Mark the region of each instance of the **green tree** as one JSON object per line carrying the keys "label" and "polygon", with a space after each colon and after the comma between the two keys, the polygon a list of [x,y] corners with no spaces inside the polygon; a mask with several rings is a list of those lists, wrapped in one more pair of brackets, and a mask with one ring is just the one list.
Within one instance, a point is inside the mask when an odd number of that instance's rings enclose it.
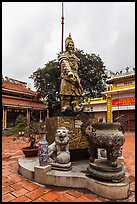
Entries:
{"label": "green tree", "polygon": [[[103,62],[100,57],[94,54],[85,54],[83,50],[76,49],[76,55],[80,58],[79,75],[81,79],[81,83],[84,90],[83,93],[83,98],[88,97],[100,97],[101,95],[101,91],[104,91],[105,87],[105,81],[106,77],[105,72],[105,67]],[[55,112],[60,111],[60,97],[59,93],[60,89],[60,81],[61,83],[60,74],[60,66],[57,60],[53,60],[45,64],[45,68],[38,68],[29,78],[33,79],[34,81],[34,86],[39,93],[41,97],[46,98],[48,102],[50,112],[50,116]]]}
{"label": "green tree", "polygon": [[18,115],[16,119],[15,124],[12,130],[13,132],[17,131],[15,132],[24,132],[26,128],[27,124],[27,118],[26,117],[22,115]]}
{"label": "green tree", "polygon": [[83,91],[83,97],[90,97],[92,98],[101,96],[101,92],[105,90],[105,82],[106,80],[105,67],[103,62],[99,55],[98,56],[94,54],[84,54],[84,51],[82,50],[78,50],[77,48],[76,53],[76,54],[80,60],[79,73],[79,75],[81,79],[81,83],[84,90]]}
{"label": "green tree", "polygon": [[59,93],[60,87],[60,67],[58,62],[56,61],[58,60],[52,60],[47,63],[44,68],[38,68],[37,71],[33,72],[33,74],[29,77],[32,78],[34,81],[34,86],[36,89],[40,97],[44,98],[47,100],[50,112],[50,116],[51,115],[59,109],[60,109],[60,97]]}

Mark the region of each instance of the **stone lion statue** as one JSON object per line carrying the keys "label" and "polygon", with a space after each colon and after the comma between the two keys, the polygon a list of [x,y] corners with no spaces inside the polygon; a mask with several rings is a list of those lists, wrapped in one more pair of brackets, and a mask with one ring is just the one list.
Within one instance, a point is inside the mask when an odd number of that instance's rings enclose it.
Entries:
{"label": "stone lion statue", "polygon": [[66,164],[70,162],[70,158],[69,145],[69,130],[67,128],[63,127],[58,127],[60,128],[57,128],[55,136],[55,140],[52,144],[48,146],[48,156],[49,158],[48,163],[53,163]]}

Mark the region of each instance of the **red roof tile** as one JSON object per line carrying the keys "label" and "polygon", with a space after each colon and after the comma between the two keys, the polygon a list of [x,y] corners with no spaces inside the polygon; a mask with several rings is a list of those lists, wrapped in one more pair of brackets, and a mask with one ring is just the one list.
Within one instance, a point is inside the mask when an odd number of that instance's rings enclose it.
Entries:
{"label": "red roof tile", "polygon": [[5,81],[1,82],[3,83],[2,86],[3,89],[6,89],[10,91],[10,90],[14,91],[18,92],[16,91],[20,92],[33,95],[37,95],[37,92],[31,90],[27,88],[22,85],[9,82]]}
{"label": "red roof tile", "polygon": [[17,99],[13,99],[4,97],[2,99],[2,104],[4,105],[11,106],[15,106],[28,107],[32,107],[36,109],[44,109],[48,107],[44,104],[36,102],[21,100]]}

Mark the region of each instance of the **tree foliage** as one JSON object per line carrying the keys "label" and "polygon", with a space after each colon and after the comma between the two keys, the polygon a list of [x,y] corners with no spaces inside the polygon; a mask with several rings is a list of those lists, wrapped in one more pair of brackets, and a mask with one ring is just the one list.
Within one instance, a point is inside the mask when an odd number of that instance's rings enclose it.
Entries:
{"label": "tree foliage", "polygon": [[84,90],[83,93],[83,97],[90,97],[92,98],[101,96],[101,92],[105,90],[105,82],[106,80],[105,67],[103,62],[99,55],[91,54],[84,54],[84,51],[82,50],[78,50],[77,48],[76,55],[80,58],[79,75],[80,79],[81,77],[81,83]]}
{"label": "tree foliage", "polygon": [[[106,78],[105,71],[105,67],[103,62],[100,57],[94,54],[85,54],[83,50],[80,50],[76,49],[76,54],[80,60],[79,73],[79,74],[81,81],[82,86],[84,90],[83,93],[83,97],[90,97],[92,98],[101,96],[101,91],[104,91],[105,87],[105,83],[104,83]],[[60,89],[60,81],[61,83],[60,74],[60,66],[57,60],[52,60],[47,63],[44,68],[39,68],[30,76],[34,81],[34,86],[39,93],[41,98],[42,97],[48,99],[49,110],[54,112],[55,111],[60,110],[60,97],[59,93]]]}
{"label": "tree foliage", "polygon": [[22,115],[18,115],[16,119],[15,124],[13,130],[18,131],[16,132],[20,132],[24,131],[27,125],[27,118],[26,117]]}
{"label": "tree foliage", "polygon": [[45,68],[38,68],[37,71],[33,72],[33,74],[29,77],[32,78],[34,81],[34,86],[39,94],[40,97],[45,98],[48,102],[49,110],[53,110],[57,108],[58,105],[59,107],[60,98],[59,94],[60,86],[60,67],[58,62],[56,61],[58,60],[53,60],[45,64]]}

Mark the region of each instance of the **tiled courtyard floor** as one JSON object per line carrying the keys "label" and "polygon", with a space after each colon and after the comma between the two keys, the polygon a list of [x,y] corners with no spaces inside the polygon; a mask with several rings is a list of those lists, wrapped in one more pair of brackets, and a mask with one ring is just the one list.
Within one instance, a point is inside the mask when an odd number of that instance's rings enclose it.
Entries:
{"label": "tiled courtyard floor", "polygon": [[[3,136],[2,139],[2,202],[109,202],[110,200],[102,198],[96,195],[85,189],[80,189],[56,187],[46,186],[31,182],[18,174],[18,168],[17,161],[23,154],[20,149],[28,144],[24,141],[23,141],[21,137],[15,140],[16,136]],[[128,199],[122,200],[120,202],[135,202],[135,133],[129,132],[125,132],[125,143],[123,147],[123,151],[124,161],[126,167],[131,176],[130,177],[131,182],[130,185],[130,195]],[[119,202],[118,200],[113,202]]]}

